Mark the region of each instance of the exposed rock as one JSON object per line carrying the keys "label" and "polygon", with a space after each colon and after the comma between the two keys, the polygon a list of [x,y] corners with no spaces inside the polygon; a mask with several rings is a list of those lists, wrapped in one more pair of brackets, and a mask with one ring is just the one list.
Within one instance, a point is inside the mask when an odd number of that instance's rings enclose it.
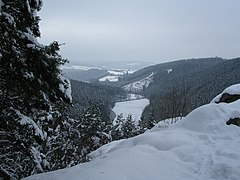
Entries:
{"label": "exposed rock", "polygon": [[239,99],[240,99],[240,94],[235,94],[223,93],[219,101],[215,103],[222,103],[220,102],[230,103],[235,101]]}
{"label": "exposed rock", "polygon": [[234,118],[227,121],[226,124],[229,125],[234,124],[232,125],[240,126],[240,118],[238,117],[236,118]]}

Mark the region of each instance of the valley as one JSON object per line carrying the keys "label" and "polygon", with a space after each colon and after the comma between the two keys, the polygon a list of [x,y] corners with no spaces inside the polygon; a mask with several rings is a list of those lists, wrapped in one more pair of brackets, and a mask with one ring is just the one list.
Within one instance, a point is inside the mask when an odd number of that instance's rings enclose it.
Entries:
{"label": "valley", "polygon": [[230,2],[214,0],[209,1],[165,0],[141,1],[137,0],[125,1],[105,1],[93,0],[89,1],[11,0],[0,0],[0,131],[0,180],[161,180],[239,180],[240,174],[240,140],[240,58],[239,54],[240,0]]}
{"label": "valley", "polygon": [[[195,108],[207,103],[223,89],[232,84],[239,82],[240,77],[240,58],[230,59],[224,59],[217,57],[212,58],[188,59],[153,65],[139,69],[132,67],[129,70],[112,67],[103,71],[109,73],[91,80],[87,83],[98,85],[112,87],[120,90],[125,91],[125,96],[122,96],[123,100],[128,93],[136,93],[149,99],[149,105],[144,108],[142,115],[143,121],[147,121],[151,114],[155,117],[157,122],[165,119],[185,116]],[[95,71],[104,70],[100,67],[84,67],[78,66],[81,71],[91,70]],[[92,78],[91,71],[88,71],[87,76]],[[111,103],[112,109],[117,101]],[[70,67],[76,70],[76,66]],[[72,79],[78,79],[78,75]],[[116,111],[120,114],[122,112]]]}

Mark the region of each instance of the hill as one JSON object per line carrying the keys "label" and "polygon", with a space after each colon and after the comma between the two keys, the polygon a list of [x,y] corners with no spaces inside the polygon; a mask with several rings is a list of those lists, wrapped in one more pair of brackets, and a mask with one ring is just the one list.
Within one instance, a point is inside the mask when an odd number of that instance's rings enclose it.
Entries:
{"label": "hill", "polygon": [[92,68],[94,69],[63,69],[63,75],[68,78],[71,79],[81,81],[87,81],[85,82],[95,81],[105,76],[109,75],[110,74],[106,71],[108,70],[100,69]]}
{"label": "hill", "polygon": [[112,119],[111,114],[111,109],[114,105],[116,101],[120,99],[124,99],[126,95],[124,91],[121,88],[104,85],[98,84],[94,84],[82,82],[81,81],[71,80],[72,98],[72,106],[68,106],[69,115],[70,113],[73,118],[79,118],[81,114],[84,109],[87,109],[94,105],[96,105],[99,107],[104,121],[109,121]]}
{"label": "hill", "polygon": [[[125,87],[134,84],[140,84],[144,82],[137,92],[148,97],[150,101],[150,105],[145,110],[143,114],[143,119],[147,119],[152,113],[156,117],[158,121],[164,119],[187,115],[191,111],[195,108],[207,103],[215,96],[221,92],[221,90],[233,84],[240,82],[240,58],[230,59],[228,60],[217,57],[213,58],[207,58],[183,60],[160,64],[155,65],[144,68],[130,75],[124,77],[115,83],[108,83],[108,84],[121,87]],[[148,77],[152,75],[151,79],[148,81],[143,81]],[[135,88],[133,92],[136,92]]]}

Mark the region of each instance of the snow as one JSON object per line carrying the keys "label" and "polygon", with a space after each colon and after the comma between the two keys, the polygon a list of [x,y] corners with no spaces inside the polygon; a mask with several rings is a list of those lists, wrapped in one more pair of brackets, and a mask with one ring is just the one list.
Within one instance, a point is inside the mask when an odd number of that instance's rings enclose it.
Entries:
{"label": "snow", "polygon": [[101,82],[105,81],[116,82],[119,80],[119,77],[123,76],[123,75],[132,73],[135,71],[121,70],[123,69],[119,70],[121,69],[117,70],[108,70],[108,72],[110,75],[104,77],[98,80]]}
{"label": "snow", "polygon": [[154,73],[151,73],[150,75],[146,77],[139,81],[136,81],[127,85],[123,86],[123,89],[127,91],[138,92],[144,89],[145,87],[146,89],[153,80]]}
{"label": "snow", "polygon": [[42,157],[41,159],[41,154],[35,147],[31,147],[30,150],[34,160],[35,164],[38,169],[39,170],[41,171],[39,172],[44,172],[41,165]]}
{"label": "snow", "polygon": [[118,115],[123,114],[123,118],[127,118],[129,116],[127,115],[132,115],[132,119],[137,122],[140,120],[141,116],[142,113],[145,107],[149,104],[149,100],[146,98],[142,98],[144,99],[133,100],[121,102],[117,102],[114,107],[113,110],[113,111],[116,115],[116,117],[113,123],[114,123],[117,118]]}
{"label": "snow", "polygon": [[31,13],[31,10],[30,5],[28,0],[26,0],[26,4],[28,11],[28,13]]}
{"label": "snow", "polygon": [[20,119],[19,121],[21,125],[26,125],[30,127],[30,128],[34,130],[34,134],[37,136],[41,137],[42,140],[44,140],[46,136],[37,124],[30,118],[20,113],[19,111],[15,110],[16,113]]}
{"label": "snow", "polygon": [[106,81],[107,81],[107,80],[111,82],[117,82],[118,80],[118,76],[106,76],[98,80],[101,82]]}
{"label": "snow", "polygon": [[126,72],[119,71],[109,70],[108,71],[111,75],[115,75],[119,76],[120,75],[124,75]]}
{"label": "snow", "polygon": [[26,78],[29,79],[33,79],[34,77],[33,73],[31,72],[26,72],[22,75]]}
{"label": "snow", "polygon": [[65,97],[65,98],[69,99],[70,103],[72,102],[71,89],[71,84],[69,80],[61,75],[59,75],[59,80],[60,78],[61,82],[59,85],[59,88],[62,93],[64,93]]}
{"label": "snow", "polygon": [[31,43],[32,41],[32,45],[30,44],[27,45],[27,47],[32,48],[34,48],[34,45],[40,48],[44,48],[44,46],[38,42],[36,38],[32,35],[29,33],[18,31],[22,34],[21,37],[23,38],[27,38]]}
{"label": "snow", "polygon": [[171,118],[163,120],[156,124],[153,128],[148,131],[152,131],[150,132],[154,131],[158,131],[162,129],[165,129],[181,120],[183,117],[174,117],[176,118]]}
{"label": "snow", "polygon": [[103,68],[95,67],[86,66],[76,65],[71,65],[69,66],[61,66],[61,69],[78,70],[82,70],[86,71],[92,69],[97,69],[101,70]]}
{"label": "snow", "polygon": [[126,102],[128,100],[132,100],[143,99],[144,97],[144,96],[137,94],[127,94]]}
{"label": "snow", "polygon": [[92,158],[90,162],[78,165],[71,168],[36,175],[26,178],[28,180],[62,180],[66,179],[71,180],[83,179],[100,180],[148,180],[146,179],[157,180],[161,179],[168,180],[238,180],[240,176],[240,156],[239,152],[240,146],[240,128],[234,125],[226,125],[226,121],[233,117],[240,115],[240,100],[228,104],[224,103],[217,104],[213,103],[205,105],[194,110],[190,114],[174,124],[166,128],[156,128],[138,136],[124,140],[116,141],[103,146],[90,154]]}
{"label": "snow", "polygon": [[168,75],[170,73],[172,72],[172,69],[168,69],[166,70]]}
{"label": "snow", "polygon": [[215,103],[220,101],[220,99],[224,93],[227,93],[231,95],[240,94],[240,84],[237,84],[233,85],[227,88],[221,93],[212,100],[211,103]]}
{"label": "snow", "polygon": [[[16,24],[13,17],[9,14],[5,12],[2,12],[1,15],[5,16],[5,17],[8,21],[8,23],[14,26],[16,26]],[[2,5],[3,5],[3,4],[2,3]]]}

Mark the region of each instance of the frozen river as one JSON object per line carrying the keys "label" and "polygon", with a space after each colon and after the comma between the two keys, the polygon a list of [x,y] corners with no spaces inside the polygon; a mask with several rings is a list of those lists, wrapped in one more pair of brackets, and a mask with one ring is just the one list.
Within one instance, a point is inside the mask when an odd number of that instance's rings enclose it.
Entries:
{"label": "frozen river", "polygon": [[138,121],[140,120],[141,116],[142,113],[145,107],[149,104],[149,100],[146,98],[142,98],[144,99],[130,100],[122,102],[117,102],[114,107],[113,110],[116,115],[116,117],[122,113],[123,113],[123,117],[125,118],[129,115],[132,115],[133,120]]}

